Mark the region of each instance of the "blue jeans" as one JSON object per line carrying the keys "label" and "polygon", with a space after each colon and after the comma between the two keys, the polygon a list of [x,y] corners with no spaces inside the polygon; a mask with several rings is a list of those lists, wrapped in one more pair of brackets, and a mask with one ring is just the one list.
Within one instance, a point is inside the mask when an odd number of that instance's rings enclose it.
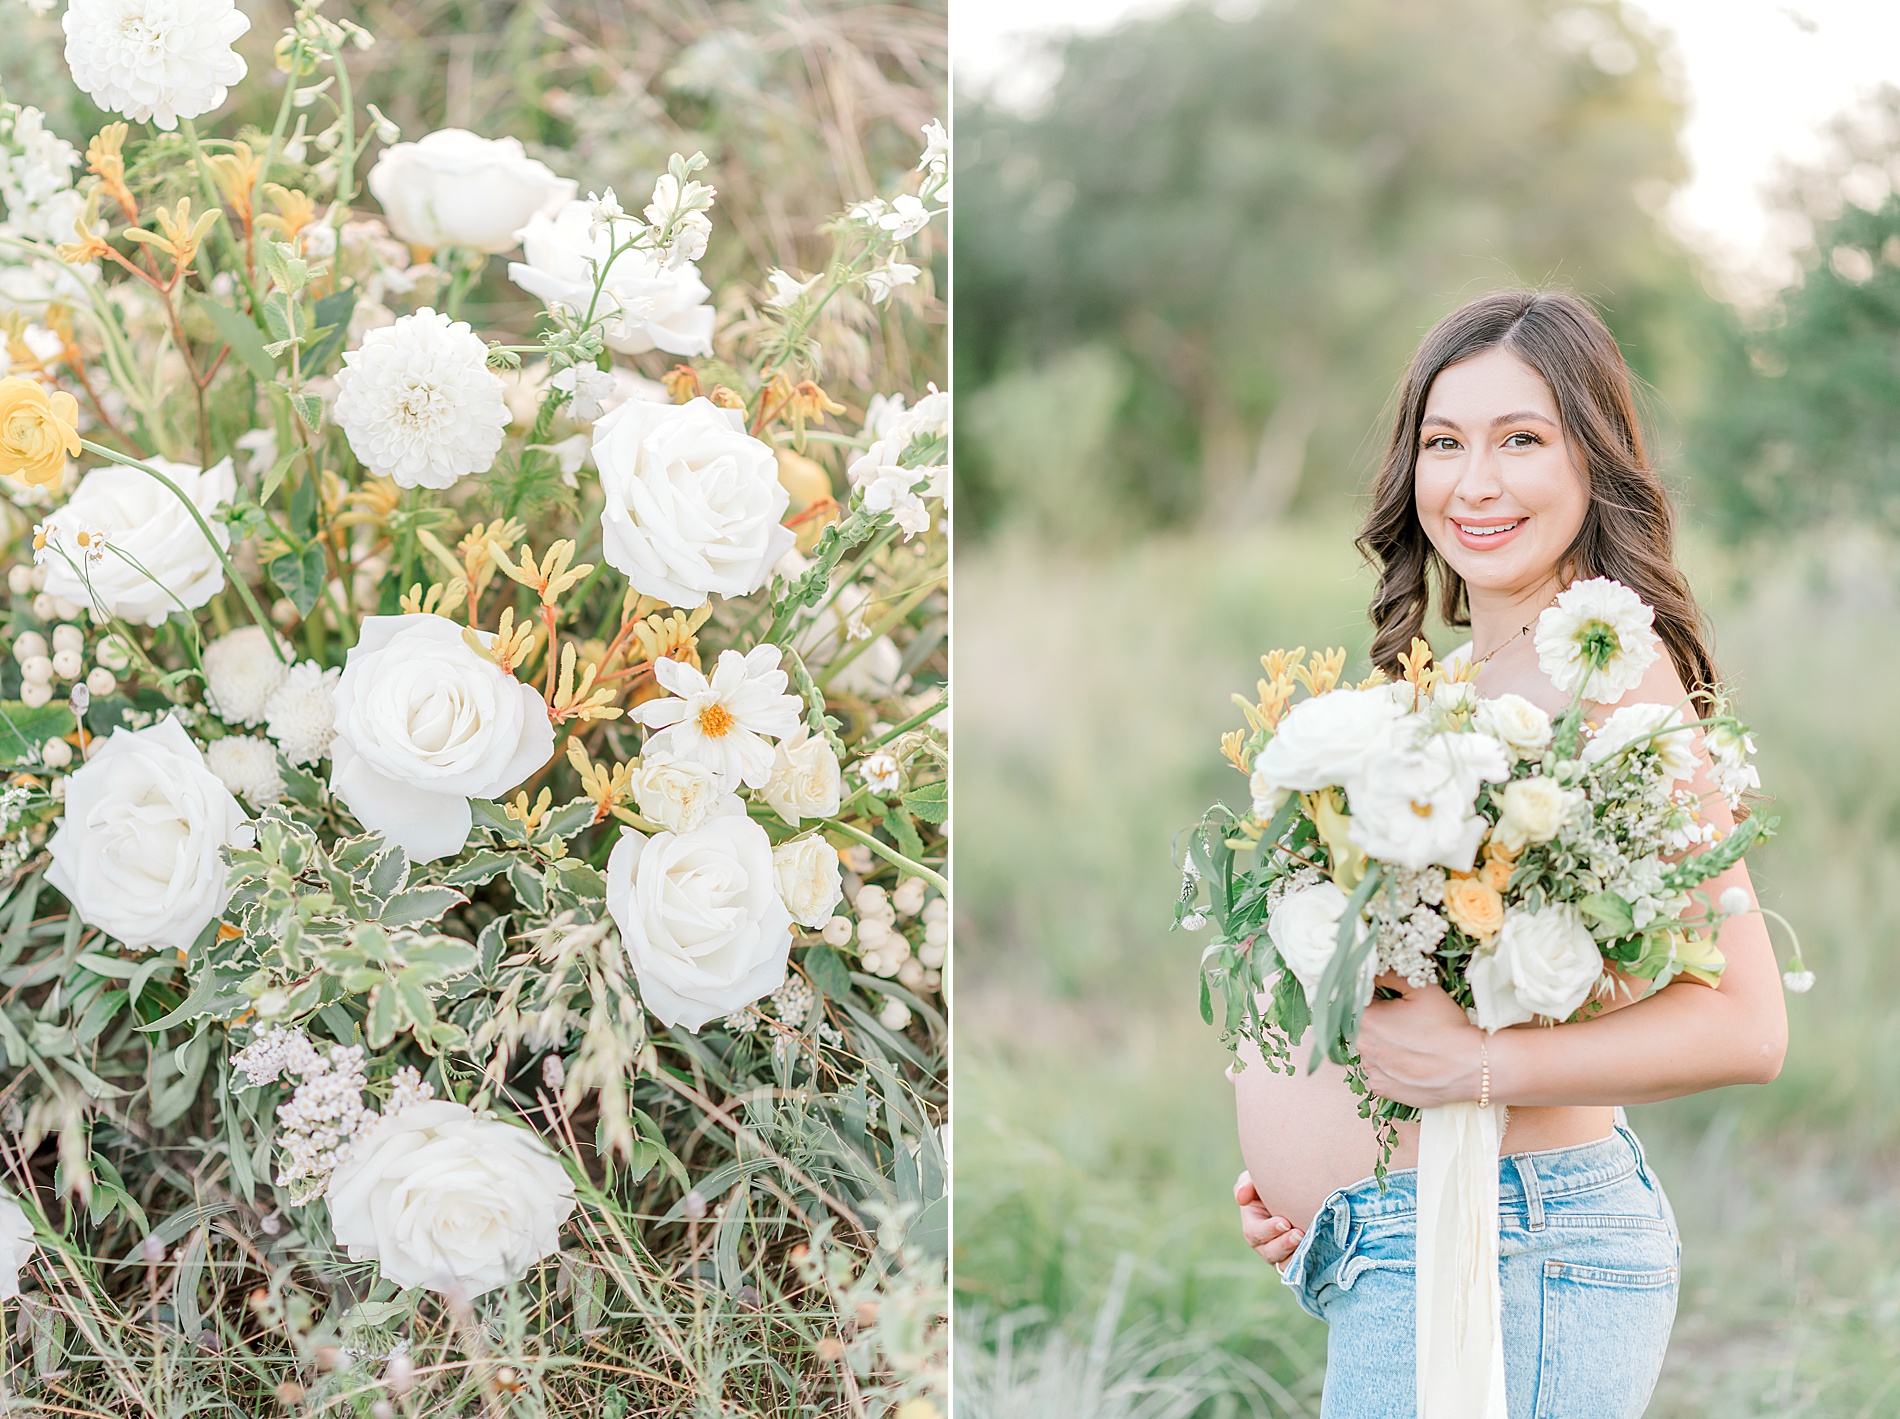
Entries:
{"label": "blue jeans", "polygon": [[[1632,1132],[1620,1124],[1608,1138],[1563,1149],[1509,1155],[1500,1159],[1500,1265],[1508,1408],[1511,1419],[1632,1419],[1643,1414],[1662,1364],[1677,1302],[1680,1248],[1672,1211]],[[1415,1412],[1415,1287],[1416,1173],[1392,1171],[1383,1195],[1370,1179],[1331,1194],[1282,1273],[1305,1310],[1329,1322],[1328,1358],[1321,1419],[1413,1419]]]}

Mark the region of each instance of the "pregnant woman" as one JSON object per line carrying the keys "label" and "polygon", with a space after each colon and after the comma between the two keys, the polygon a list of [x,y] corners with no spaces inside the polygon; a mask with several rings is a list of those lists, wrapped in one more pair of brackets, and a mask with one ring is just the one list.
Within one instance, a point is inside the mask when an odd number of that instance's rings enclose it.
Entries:
{"label": "pregnant woman", "polygon": [[[1540,670],[1531,631],[1539,615],[1575,579],[1610,576],[1637,593],[1652,609],[1665,653],[1622,702],[1679,706],[1718,681],[1699,615],[1673,554],[1673,517],[1663,486],[1647,461],[1622,354],[1602,322],[1580,301],[1558,293],[1500,292],[1461,307],[1427,334],[1400,388],[1396,421],[1359,545],[1378,566],[1372,661],[1394,674],[1435,593],[1441,618],[1471,633],[1451,659],[1472,659],[1479,694],[1522,696],[1555,715],[1569,702]],[[1509,1106],[1499,1167],[1500,1257],[1508,1414],[1512,1419],[1617,1419],[1641,1414],[1653,1389],[1674,1317],[1680,1250],[1668,1201],[1619,1108],[1732,1084],[1768,1082],[1779,1070],[1787,1036],[1782,989],[1758,914],[1730,918],[1718,946],[1728,959],[1717,988],[1683,979],[1582,1022],[1513,1027],[1488,1038],[1488,1100]],[[1246,1171],[1235,1186],[1245,1236],[1297,1292],[1302,1307],[1330,1323],[1322,1419],[1413,1419],[1416,1125],[1402,1125],[1386,1190],[1372,1179],[1378,1148],[1339,1067],[1271,1073],[1251,1050],[1234,1078]],[[1372,1088],[1385,1098],[1421,1107],[1479,1100],[1487,1091],[1481,1033],[1437,986],[1413,990],[1394,977],[1381,981],[1404,992],[1366,1009],[1358,1044]],[[1695,785],[1710,823],[1733,826],[1703,753]],[[1709,898],[1750,885],[1739,864],[1706,885]]]}

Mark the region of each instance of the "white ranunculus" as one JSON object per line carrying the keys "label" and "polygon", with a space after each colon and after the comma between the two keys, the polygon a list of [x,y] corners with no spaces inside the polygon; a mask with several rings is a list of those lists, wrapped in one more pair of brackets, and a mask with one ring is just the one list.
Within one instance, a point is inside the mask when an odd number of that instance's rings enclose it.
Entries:
{"label": "white ranunculus", "polygon": [[382,833],[418,863],[450,855],[462,847],[473,824],[468,799],[493,797],[515,786],[553,757],[554,735],[541,694],[468,647],[457,624],[439,616],[418,614],[366,617],[334,690],[335,736],[331,748],[331,789],[366,827]]}
{"label": "white ranunculus", "polygon": [[1436,735],[1417,747],[1398,749],[1372,761],[1347,784],[1350,842],[1374,859],[1415,870],[1434,864],[1468,872],[1488,824],[1473,808],[1480,781],[1503,779],[1509,772],[1502,746],[1482,734]]}
{"label": "white ranunculus", "polygon": [[735,597],[751,594],[766,583],[776,562],[796,543],[796,534],[779,523],[790,502],[772,449],[746,432],[742,413],[715,405],[702,396],[681,407],[629,400],[595,423],[592,446],[604,501],[601,517],[604,559],[626,575],[635,590],[682,608],[700,607],[712,595]]}
{"label": "white ranunculus", "polygon": [[1671,780],[1692,778],[1697,768],[1694,730],[1682,728],[1686,723],[1682,710],[1655,703],[1636,703],[1617,710],[1587,739],[1580,754],[1584,763],[1594,765],[1609,760],[1634,744],[1656,752],[1665,775]]}
{"label": "white ranunculus", "polygon": [[652,749],[643,754],[631,778],[631,788],[641,815],[675,833],[693,831],[712,814],[719,799],[726,793],[714,769],[696,760],[684,759],[662,749]]}
{"label": "white ranunculus", "polygon": [[324,1190],[333,1233],[354,1260],[374,1260],[381,1274],[399,1287],[425,1287],[471,1299],[526,1275],[538,1261],[558,1251],[560,1229],[575,1207],[572,1179],[539,1137],[528,1129],[476,1116],[467,1106],[449,1101],[429,1099],[411,1103],[374,1124],[354,1141],[344,1163],[331,1176]]}
{"label": "white ranunculus", "polygon": [[[1268,936],[1286,966],[1300,982],[1310,1001],[1337,949],[1339,921],[1349,901],[1345,893],[1333,883],[1328,881],[1287,892],[1269,915]],[[1376,952],[1369,952],[1359,982],[1361,1008],[1371,1000],[1376,972]],[[1357,933],[1362,940],[1367,927],[1361,920]]]}
{"label": "white ranunculus", "polygon": [[[611,348],[622,353],[640,353],[656,349],[678,356],[711,355],[715,312],[708,302],[710,293],[690,261],[669,269],[644,250],[630,249],[613,256],[616,239],[609,227],[596,223],[595,203],[577,200],[564,203],[552,216],[537,212],[519,233],[525,259],[508,265],[509,280],[548,304],[563,306],[583,317],[592,306],[595,317],[605,317],[601,334]],[[595,303],[596,269],[605,264],[604,289]]]}
{"label": "white ranunculus", "polygon": [[1407,717],[1385,686],[1362,690],[1342,689],[1315,696],[1294,706],[1280,723],[1274,736],[1254,759],[1253,775],[1262,787],[1307,791],[1343,784],[1398,743]]}
{"label": "white ranunculus", "polygon": [[842,775],[838,757],[824,737],[811,735],[808,726],[801,724],[796,733],[776,745],[771,773],[759,794],[790,826],[797,827],[804,818],[826,819],[838,814],[842,793]]}
{"label": "white ranunculus", "polygon": [[1514,853],[1529,844],[1547,842],[1557,834],[1575,807],[1584,801],[1585,795],[1579,790],[1567,789],[1549,777],[1535,776],[1510,782],[1501,793],[1501,814],[1494,836],[1506,850]]}
{"label": "white ranunculus", "polygon": [[1471,987],[1480,1027],[1492,1031],[1540,1016],[1563,1021],[1584,1003],[1602,972],[1603,962],[1594,940],[1579,911],[1569,903],[1549,904],[1536,913],[1508,907],[1493,951],[1475,955],[1467,965],[1467,979]]}
{"label": "white ranunculus", "polygon": [[1474,713],[1473,722],[1475,728],[1501,741],[1519,760],[1541,755],[1551,741],[1553,729],[1550,716],[1535,704],[1516,694],[1507,693],[1492,699],[1481,699]]}
{"label": "white ranunculus", "polygon": [[102,107],[137,122],[150,121],[163,130],[175,130],[179,118],[195,118],[223,104],[229,86],[244,79],[247,66],[232,44],[250,29],[250,20],[229,0],[71,0],[62,22],[66,38],[65,55],[77,86]]}
{"label": "white ranunculus", "polygon": [[0,1301],[20,1296],[19,1273],[37,1250],[32,1224],[16,1199],[0,1191]]}
{"label": "white ranunculus", "polygon": [[1613,579],[1599,577],[1573,583],[1538,619],[1534,638],[1540,667],[1561,693],[1601,704],[1612,704],[1640,683],[1645,672],[1660,656],[1660,641],[1652,629],[1654,611],[1631,590]]}
{"label": "white ranunculus", "polygon": [[[141,471],[114,464],[87,472],[69,500],[46,519],[47,541],[63,553],[42,552],[48,594],[92,608],[93,620],[102,621],[109,615],[147,626],[160,626],[176,611],[201,607],[226,584],[223,563],[194,518],[171,490]],[[237,481],[229,457],[205,470],[155,457],[145,460],[178,484],[208,521],[220,548],[229,546],[228,530],[213,515],[234,496]],[[104,533],[107,550],[90,562],[74,538],[81,531]]]}
{"label": "white ranunculus", "polygon": [[775,886],[781,901],[797,923],[814,930],[826,926],[844,893],[837,851],[821,835],[802,836],[780,845],[772,853]]}
{"label": "white ranunculus", "polygon": [[576,182],[559,177],[542,162],[527,157],[520,141],[511,137],[491,140],[459,128],[437,130],[416,141],[395,143],[383,151],[367,176],[367,185],[383,209],[389,229],[402,240],[429,248],[460,247],[495,255],[515,248],[519,233],[537,214],[551,214],[576,195]]}
{"label": "white ranunculus", "polygon": [[746,817],[735,798],[726,799],[727,809],[689,833],[646,835],[624,828],[607,864],[607,906],[621,934],[646,1007],[665,1025],[682,1025],[693,1032],[760,999],[785,983],[791,938],[791,916],[778,894],[771,843],[763,829]]}
{"label": "white ranunculus", "polygon": [[138,732],[117,728],[93,756],[67,779],[64,814],[48,848],[52,861],[45,877],[69,899],[80,918],[131,947],[188,949],[208,924],[220,916],[231,894],[218,850],[226,844],[249,845],[248,821],[239,803],[207,767],[203,755],[175,719],[167,718]]}

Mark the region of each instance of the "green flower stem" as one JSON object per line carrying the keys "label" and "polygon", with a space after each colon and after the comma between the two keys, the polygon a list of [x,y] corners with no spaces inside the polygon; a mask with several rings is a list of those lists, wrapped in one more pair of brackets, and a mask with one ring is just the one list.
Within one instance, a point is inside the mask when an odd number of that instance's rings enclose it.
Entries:
{"label": "green flower stem", "polygon": [[893,848],[878,840],[874,836],[852,826],[835,820],[829,820],[824,826],[839,832],[868,847],[904,871],[923,879],[947,896],[950,892],[949,884],[943,876],[903,855]]}
{"label": "green flower stem", "polygon": [[[199,176],[202,197],[208,210],[223,212],[224,206],[191,118],[180,118],[180,128],[190,150]],[[222,219],[215,224],[217,238],[225,249],[231,268],[244,282],[254,309],[258,306],[259,297],[253,277],[228,220]]]}
{"label": "green flower stem", "polygon": [[896,738],[932,718],[948,705],[949,697],[946,692],[934,704],[905,720],[868,745],[860,746],[865,750],[875,749]]}
{"label": "green flower stem", "polygon": [[939,577],[914,589],[875,625],[867,636],[846,647],[827,664],[818,682],[821,689],[827,687],[840,672],[881,636],[886,634],[906,619],[945,578]]}
{"label": "green flower stem", "polygon": [[149,464],[88,440],[80,439],[82,448],[117,464],[138,470],[155,479],[174,494],[189,512],[224,567],[229,581],[236,589],[255,623],[266,632],[267,641],[280,661],[288,665],[289,660],[269,619],[246,582],[238,573],[199,508],[172,479]]}

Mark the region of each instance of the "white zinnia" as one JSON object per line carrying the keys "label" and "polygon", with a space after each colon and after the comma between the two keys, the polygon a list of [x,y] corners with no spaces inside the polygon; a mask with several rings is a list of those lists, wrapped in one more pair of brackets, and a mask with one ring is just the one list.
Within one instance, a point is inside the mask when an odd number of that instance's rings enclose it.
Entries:
{"label": "white zinnia", "polygon": [[337,668],[326,669],[313,661],[304,661],[292,666],[269,698],[265,708],[265,730],[292,764],[314,764],[329,755],[334,733],[334,691],[342,671]]}
{"label": "white zinnia", "polygon": [[257,807],[265,807],[276,802],[283,796],[284,785],[277,766],[275,746],[260,737],[245,735],[228,735],[211,742],[205,750],[206,766],[232,794],[242,797]]}
{"label": "white zinnia", "polygon": [[1473,807],[1480,782],[1508,778],[1509,764],[1501,744],[1485,735],[1462,734],[1433,736],[1418,747],[1395,750],[1370,762],[1347,783],[1350,842],[1374,859],[1414,870],[1435,864],[1457,871],[1469,871],[1488,823]]}
{"label": "white zinnia", "polygon": [[267,702],[286,678],[287,666],[272,648],[270,635],[260,626],[243,626],[211,641],[203,652],[207,705],[225,722],[253,727],[265,718]]}
{"label": "white zinnia", "polygon": [[1636,703],[1617,710],[1586,740],[1581,752],[1582,762],[1592,765],[1604,762],[1633,746],[1656,751],[1663,773],[1671,780],[1692,778],[1698,765],[1695,750],[1696,731],[1682,727],[1687,723],[1681,710],[1657,703]]}
{"label": "white zinnia", "polygon": [[576,182],[558,176],[542,162],[527,157],[520,141],[512,137],[491,140],[457,127],[431,132],[416,142],[398,142],[383,150],[367,177],[367,186],[382,207],[390,230],[404,241],[429,248],[458,247],[497,255],[518,245],[518,233],[536,214],[550,214],[575,196]]}
{"label": "white zinnia", "polygon": [[799,724],[800,700],[785,692],[789,677],[779,667],[780,649],[764,643],[743,655],[735,649],[723,650],[710,678],[688,665],[663,657],[654,663],[654,678],[672,697],[645,701],[630,716],[656,732],[648,738],[648,752],[656,749],[705,764],[714,771],[723,791],[733,791],[741,782],[752,788],[762,788],[772,771],[776,754],[766,739],[791,736]]}
{"label": "white zinnia", "polygon": [[772,855],[775,887],[781,900],[796,922],[814,930],[825,927],[844,894],[837,852],[822,836],[813,834],[794,839],[775,848]]}
{"label": "white zinnia", "polygon": [[[585,318],[590,308],[609,347],[622,353],[641,353],[656,349],[678,356],[711,355],[715,312],[709,303],[710,293],[690,260],[670,270],[646,250],[628,249],[613,255],[617,241],[610,227],[596,222],[595,204],[578,200],[564,203],[552,217],[538,212],[519,233],[525,259],[508,264],[509,279],[550,306],[560,305]],[[605,277],[596,300],[597,269],[605,266]]]}
{"label": "white zinnia", "polygon": [[700,397],[680,407],[629,400],[594,425],[592,447],[603,496],[601,519],[604,558],[640,592],[689,610],[705,603],[709,596],[736,597],[755,592],[769,580],[774,565],[796,543],[796,534],[779,523],[790,501],[771,448],[746,432],[743,414]]}
{"label": "white zinnia", "polygon": [[1540,756],[1552,740],[1553,728],[1550,716],[1538,706],[1519,695],[1507,693],[1492,699],[1480,699],[1473,716],[1473,727],[1503,742],[1520,760]]}
{"label": "white zinnia", "polygon": [[801,723],[796,733],[776,745],[771,775],[761,788],[760,795],[786,823],[797,828],[804,818],[828,819],[839,812],[842,795],[842,774],[838,757],[824,737],[811,735],[808,725]]}
{"label": "white zinnia", "polygon": [[61,24],[66,36],[65,55],[76,85],[101,106],[136,122],[152,121],[160,129],[175,130],[178,118],[194,118],[223,104],[228,87],[244,79],[248,67],[231,46],[250,29],[250,20],[229,0],[72,0]]}
{"label": "white zinnia", "polygon": [[1562,1021],[1584,1004],[1604,967],[1595,942],[1579,911],[1571,903],[1548,904],[1536,914],[1508,907],[1493,951],[1475,955],[1467,965],[1467,979],[1471,987],[1479,1026],[1490,1031],[1529,1021],[1535,1016]]}
{"label": "white zinnia", "polygon": [[32,1257],[37,1249],[32,1223],[16,1199],[0,1191],[0,1301],[20,1296],[19,1271]]}
{"label": "white zinnia", "polygon": [[[1574,583],[1537,620],[1535,639],[1540,668],[1561,693],[1601,704],[1612,704],[1640,683],[1646,670],[1660,657],[1659,640],[1652,629],[1654,612],[1632,590],[1609,578],[1594,578]],[[1596,667],[1593,657],[1605,657],[1604,665]]]}
{"label": "white zinnia", "polygon": [[375,475],[392,478],[400,487],[449,488],[466,475],[487,471],[501,446],[510,417],[503,382],[487,368],[487,347],[468,325],[426,307],[366,335],[360,348],[343,355],[344,369],[337,373],[335,415],[358,459]]}
{"label": "white zinnia", "polygon": [[1283,789],[1306,792],[1345,783],[1398,743],[1407,715],[1384,686],[1365,689],[1338,689],[1294,705],[1277,727],[1274,736],[1254,759],[1252,777],[1257,795],[1261,789]]}
{"label": "white zinnia", "polygon": [[[1349,902],[1345,893],[1331,881],[1325,881],[1285,893],[1269,915],[1268,936],[1284,963],[1300,982],[1310,1002],[1336,951],[1340,920]],[[1369,952],[1358,983],[1360,1008],[1370,1001],[1377,969],[1375,952]],[[1362,940],[1367,929],[1362,919],[1358,926],[1357,937]]]}
{"label": "white zinnia", "polygon": [[477,1116],[463,1104],[426,1098],[383,1118],[356,1139],[345,1161],[328,1180],[324,1193],[334,1235],[354,1260],[373,1260],[382,1275],[401,1288],[421,1286],[471,1299],[526,1275],[537,1262],[558,1250],[560,1228],[575,1208],[573,1181],[539,1137],[529,1130]]}

